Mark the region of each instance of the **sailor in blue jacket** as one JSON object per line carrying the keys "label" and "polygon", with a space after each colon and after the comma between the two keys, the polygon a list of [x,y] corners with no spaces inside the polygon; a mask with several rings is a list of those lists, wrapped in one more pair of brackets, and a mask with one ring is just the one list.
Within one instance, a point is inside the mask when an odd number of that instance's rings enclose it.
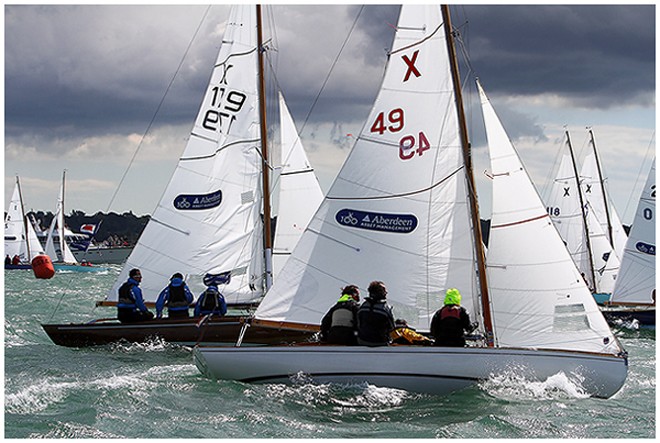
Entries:
{"label": "sailor in blue jacket", "polygon": [[168,318],[189,318],[189,307],[192,303],[194,298],[190,290],[184,281],[181,273],[173,274],[167,287],[162,290],[156,302],[156,317],[161,319],[165,305],[168,309]]}
{"label": "sailor in blue jacket", "polygon": [[118,302],[117,307],[118,311],[117,316],[122,323],[127,323],[138,322],[153,319],[153,314],[147,308],[144,303],[141,289],[138,287],[142,279],[141,273],[139,269],[134,268],[129,271],[129,279],[118,289]]}
{"label": "sailor in blue jacket", "polygon": [[197,317],[209,314],[212,314],[222,316],[226,314],[227,310],[227,306],[224,297],[215,285],[209,285],[205,291],[200,295],[196,303],[194,311],[194,316]]}

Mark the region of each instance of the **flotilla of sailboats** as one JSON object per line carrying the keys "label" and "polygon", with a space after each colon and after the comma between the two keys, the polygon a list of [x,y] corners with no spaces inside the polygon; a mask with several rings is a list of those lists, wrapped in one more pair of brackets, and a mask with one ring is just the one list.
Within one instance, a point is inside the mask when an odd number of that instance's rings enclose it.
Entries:
{"label": "flotilla of sailboats", "polygon": [[[115,306],[118,289],[133,267],[142,270],[145,300],[152,304],[173,273],[182,272],[195,293],[199,293],[204,275],[223,275],[228,282],[221,290],[234,307],[257,306],[253,314],[175,320],[163,319],[128,325],[104,318],[84,324],[44,324],[44,329],[55,343],[68,346],[103,344],[122,339],[139,342],[155,335],[173,342],[195,345],[193,360],[202,373],[214,378],[261,383],[274,382],[291,383],[301,373],[315,382],[365,383],[443,395],[505,372],[540,381],[561,372],[592,396],[608,398],[621,388],[627,377],[628,355],[610,329],[590,290],[612,293],[611,303],[627,304],[624,295],[640,294],[639,304],[655,305],[654,272],[655,258],[653,166],[618,268],[621,239],[612,209],[598,207],[597,199],[606,201],[606,188],[595,189],[594,165],[603,183],[597,156],[584,165],[580,183],[575,158],[566,157],[560,173],[559,190],[577,196],[592,194],[556,215],[544,205],[484,91],[478,83],[491,161],[493,196],[488,252],[484,250],[449,7],[403,5],[379,94],[359,136],[327,195],[323,197],[282,97],[280,101],[282,148],[277,226],[272,236],[270,171],[275,163],[269,156],[266,122],[260,6],[233,6],[214,69],[186,147],[158,207],[102,305]],[[369,347],[324,345],[310,341],[327,309],[335,302],[335,289],[350,284],[365,285],[376,276],[387,276],[388,304],[417,331],[429,333],[431,317],[441,306],[444,289],[456,286],[479,324],[476,337],[466,348],[402,346]],[[571,236],[582,239],[585,231],[606,243],[595,252],[572,247]],[[582,228],[566,221],[579,218]],[[610,221],[602,226],[603,210]]]}
{"label": "flotilla of sailboats", "polygon": [[448,393],[500,373],[513,372],[535,381],[562,372],[579,384],[589,395],[608,398],[620,389],[627,376],[627,354],[609,328],[557,232],[484,93],[480,91],[491,157],[493,181],[493,212],[488,252],[484,254],[456,58],[448,7],[403,5],[380,91],[359,137],[330,189],[277,279],[254,313],[253,326],[296,329],[316,328],[327,308],[335,302],[331,289],[380,275],[388,276],[388,303],[418,331],[428,331],[431,317],[441,303],[441,295],[447,287],[457,287],[476,309],[483,340],[465,348],[390,346],[373,348],[318,345],[243,347],[197,346],[194,351],[195,364],[210,377],[248,382],[291,382],[300,373],[317,382],[365,383],[430,393]]}

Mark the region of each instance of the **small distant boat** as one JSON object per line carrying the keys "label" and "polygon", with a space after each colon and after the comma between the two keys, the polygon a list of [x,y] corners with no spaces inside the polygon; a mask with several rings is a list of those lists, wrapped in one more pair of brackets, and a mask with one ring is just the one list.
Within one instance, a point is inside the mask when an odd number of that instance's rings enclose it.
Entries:
{"label": "small distant boat", "polygon": [[611,299],[606,305],[603,312],[610,322],[625,321],[637,321],[641,327],[655,327],[656,304],[655,269],[656,263],[655,256],[656,252],[655,237],[656,222],[655,211],[655,157],[642,192],[624,251],[620,269]]}
{"label": "small distant boat", "polygon": [[16,182],[5,219],[5,234],[4,250],[6,255],[11,259],[18,257],[20,261],[18,264],[11,264],[5,263],[4,270],[32,270],[31,262],[36,256],[44,254],[43,248],[37,237],[35,230],[30,221],[25,215],[19,177],[16,175]]}
{"label": "small distant boat", "polygon": [[[65,179],[67,173],[64,170],[56,208],[55,214],[48,230],[48,234],[45,247],[46,254],[51,257],[55,271],[78,272],[92,272],[107,271],[107,268],[96,266],[86,262],[79,263],[73,254],[66,240],[65,232],[64,211]],[[56,249],[56,242],[58,246]]]}

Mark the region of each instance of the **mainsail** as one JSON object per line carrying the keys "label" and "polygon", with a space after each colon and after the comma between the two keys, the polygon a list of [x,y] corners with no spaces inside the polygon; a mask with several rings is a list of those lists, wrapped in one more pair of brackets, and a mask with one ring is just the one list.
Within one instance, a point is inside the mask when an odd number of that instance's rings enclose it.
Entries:
{"label": "mainsail", "polygon": [[655,210],[655,157],[640,198],[624,252],[619,273],[611,299],[612,304],[624,304],[655,305],[655,267],[656,263],[655,256],[656,249],[655,236],[656,223]]}
{"label": "mainsail", "polygon": [[371,280],[383,280],[388,288],[388,301],[400,317],[405,318],[410,325],[421,330],[429,330],[431,316],[440,306],[447,287],[460,287],[464,302],[475,315],[479,312],[476,301],[477,293],[474,272],[474,256],[466,190],[466,183],[446,41],[439,8],[435,4],[415,8],[402,8],[397,31],[379,95],[355,144],[329,191],[273,286],[256,312],[256,319],[318,325],[323,315],[336,300],[341,287],[351,283],[366,288]]}
{"label": "mainsail", "polygon": [[[230,273],[230,282],[221,289],[229,304],[255,303],[262,298],[266,287],[266,266],[264,232],[264,193],[262,137],[259,84],[259,64],[257,11],[253,5],[239,5],[231,8],[222,44],[208,85],[187,144],[164,194],[109,294],[107,300],[112,302],[117,300],[117,288],[127,279],[130,269],[139,268],[143,276],[141,286],[146,302],[153,302],[174,273],[179,272],[184,275],[192,291],[198,295],[204,288],[202,281],[204,275]],[[283,168],[284,175],[300,173],[300,178],[292,180],[283,177],[280,193],[294,190],[303,201],[291,202],[297,196],[281,196],[278,227],[288,240],[274,241],[281,252],[292,248],[320,199],[320,190],[308,162],[283,99],[281,100],[283,146],[291,163]],[[288,224],[296,227],[300,232],[290,232]],[[300,203],[305,203],[304,210],[300,210]]]}

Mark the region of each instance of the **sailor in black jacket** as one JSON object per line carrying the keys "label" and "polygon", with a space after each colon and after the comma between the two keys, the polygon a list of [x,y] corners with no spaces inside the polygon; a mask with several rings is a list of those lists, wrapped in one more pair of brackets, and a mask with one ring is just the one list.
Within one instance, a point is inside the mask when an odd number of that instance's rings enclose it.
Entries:
{"label": "sailor in black jacket", "polygon": [[395,327],[393,314],[390,306],[387,305],[386,300],[387,291],[383,282],[379,281],[372,281],[368,288],[369,295],[362,304],[358,310],[358,344],[366,346],[387,346],[391,339],[390,334]]}

